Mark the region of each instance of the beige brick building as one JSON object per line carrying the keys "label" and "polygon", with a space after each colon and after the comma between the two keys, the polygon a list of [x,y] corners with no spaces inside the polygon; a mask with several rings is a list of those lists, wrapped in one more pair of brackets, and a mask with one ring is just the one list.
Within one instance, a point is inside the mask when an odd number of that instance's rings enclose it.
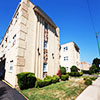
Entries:
{"label": "beige brick building", "polygon": [[0,45],[0,74],[4,73],[5,70],[4,79],[14,86],[17,85],[17,81],[16,74],[22,72],[31,72],[35,73],[36,77],[41,78],[41,79],[47,75],[51,75],[51,76],[57,73],[59,66],[59,29],[54,23],[39,7],[34,5],[30,0],[21,0],[21,1],[18,6],[6,32],[4,37]]}
{"label": "beige brick building", "polygon": [[61,56],[60,61],[60,65],[64,67],[65,67],[67,72],[70,72],[70,68],[74,65],[78,67],[80,70],[80,50],[78,46],[73,42],[71,42],[61,45],[61,49],[60,54]]}

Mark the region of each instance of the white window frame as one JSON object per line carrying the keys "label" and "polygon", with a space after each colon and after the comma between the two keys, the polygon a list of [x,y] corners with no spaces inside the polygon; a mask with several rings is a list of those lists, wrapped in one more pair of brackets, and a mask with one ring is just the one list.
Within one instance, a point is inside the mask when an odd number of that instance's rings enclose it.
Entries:
{"label": "white window frame", "polygon": [[[43,64],[43,72],[48,72],[48,64],[44,64]],[[45,65],[45,69],[44,66],[44,65]]]}
{"label": "white window frame", "polygon": [[12,73],[13,71],[13,60],[11,60],[9,66],[9,72]]}

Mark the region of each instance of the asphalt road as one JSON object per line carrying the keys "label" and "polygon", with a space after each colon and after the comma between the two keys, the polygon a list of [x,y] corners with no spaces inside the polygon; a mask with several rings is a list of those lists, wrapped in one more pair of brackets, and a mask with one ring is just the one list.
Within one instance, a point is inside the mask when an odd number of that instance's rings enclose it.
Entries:
{"label": "asphalt road", "polygon": [[16,89],[12,88],[5,83],[1,81],[0,82],[0,100],[26,100],[28,99],[24,98],[25,97],[21,95]]}

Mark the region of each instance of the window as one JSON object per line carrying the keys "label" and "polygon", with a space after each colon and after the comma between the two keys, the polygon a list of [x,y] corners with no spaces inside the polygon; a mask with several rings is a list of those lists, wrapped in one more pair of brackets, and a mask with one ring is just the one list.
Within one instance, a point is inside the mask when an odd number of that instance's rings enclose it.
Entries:
{"label": "window", "polygon": [[66,67],[66,72],[68,72],[69,71],[69,67]]}
{"label": "window", "polygon": [[44,48],[47,49],[47,41],[44,41]]}
{"label": "window", "polygon": [[43,72],[48,72],[48,64],[43,64]]}
{"label": "window", "polygon": [[4,47],[3,43],[2,46],[3,47]]}
{"label": "window", "polygon": [[45,23],[45,29],[49,30],[48,29],[48,25],[49,24]]}
{"label": "window", "polygon": [[17,13],[15,17],[17,19],[18,19],[19,13]]}
{"label": "window", "polygon": [[65,56],[64,59],[64,61],[68,60],[68,56]]}
{"label": "window", "polygon": [[13,70],[13,60],[11,61],[10,62],[9,72],[12,72]]}
{"label": "window", "polygon": [[13,37],[13,42],[12,46],[14,46],[16,42],[16,33]]}
{"label": "window", "polygon": [[8,40],[7,36],[5,40],[7,43],[7,38]]}
{"label": "window", "polygon": [[67,45],[65,48],[64,46],[64,51],[68,50],[68,49]]}

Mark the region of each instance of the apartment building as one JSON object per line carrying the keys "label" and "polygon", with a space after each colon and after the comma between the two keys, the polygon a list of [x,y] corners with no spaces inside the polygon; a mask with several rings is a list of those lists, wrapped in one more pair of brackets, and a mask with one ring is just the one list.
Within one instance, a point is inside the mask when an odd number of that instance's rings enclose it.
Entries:
{"label": "apartment building", "polygon": [[86,62],[81,62],[81,68],[80,66],[81,70],[89,70],[92,65]]}
{"label": "apartment building", "polygon": [[21,1],[18,6],[11,21],[3,39],[0,45],[0,73],[3,77],[2,78],[4,79],[14,86],[18,85],[17,84],[17,79],[16,74],[20,73],[21,72],[31,72],[35,73],[35,76],[42,79],[47,75],[51,75],[51,76],[57,73],[59,66],[59,29],[51,19],[40,7],[36,6],[29,0],[21,0]]}
{"label": "apartment building", "polygon": [[80,70],[80,50],[78,46],[73,42],[69,42],[71,43],[62,44],[61,47],[60,55],[61,55],[60,61],[60,65],[64,67],[65,67],[67,72],[70,72],[70,68],[74,65],[78,67]]}

